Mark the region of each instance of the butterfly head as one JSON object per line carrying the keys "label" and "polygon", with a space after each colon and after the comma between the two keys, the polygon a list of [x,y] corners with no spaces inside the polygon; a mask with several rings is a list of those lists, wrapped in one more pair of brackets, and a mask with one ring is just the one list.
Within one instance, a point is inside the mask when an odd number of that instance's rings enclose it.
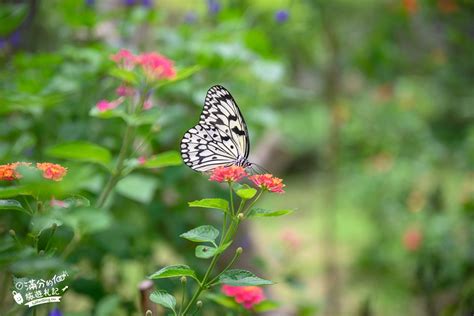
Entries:
{"label": "butterfly head", "polygon": [[249,162],[246,157],[242,156],[238,156],[238,157],[234,163],[234,165],[240,166],[244,168],[247,168],[252,166],[252,163]]}

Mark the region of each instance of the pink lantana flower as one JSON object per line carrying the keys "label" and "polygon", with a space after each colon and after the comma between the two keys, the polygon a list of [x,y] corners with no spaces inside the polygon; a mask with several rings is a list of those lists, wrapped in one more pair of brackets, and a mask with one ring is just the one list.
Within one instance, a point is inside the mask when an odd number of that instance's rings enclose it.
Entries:
{"label": "pink lantana flower", "polygon": [[53,197],[52,198],[50,201],[50,206],[55,207],[61,208],[65,208],[69,207],[69,204],[67,202],[60,200],[58,200]]}
{"label": "pink lantana flower", "polygon": [[126,69],[131,70],[135,65],[137,60],[137,56],[136,56],[128,50],[126,49],[120,49],[119,52],[118,52],[110,57],[116,64]]}
{"label": "pink lantana flower", "polygon": [[159,54],[154,52],[144,53],[140,55],[136,58],[137,63],[141,65],[146,76],[153,80],[166,79],[173,79],[176,75],[176,73],[173,62],[167,58]]}
{"label": "pink lantana flower", "polygon": [[119,106],[123,101],[124,100],[122,96],[118,99],[113,101],[101,100],[96,104],[97,109],[101,112],[102,112],[113,109]]}
{"label": "pink lantana flower", "polygon": [[222,291],[225,295],[234,297],[236,302],[242,305],[247,309],[251,309],[255,305],[265,300],[265,296],[262,288],[255,286],[238,286],[222,285]]}
{"label": "pink lantana flower", "polygon": [[143,107],[143,109],[146,110],[148,110],[152,108],[153,106],[153,104],[151,100],[149,99],[148,99],[144,102]]}
{"label": "pink lantana flower", "polygon": [[146,157],[144,156],[139,156],[137,160],[140,165],[142,165],[146,163],[147,161]]}
{"label": "pink lantana flower", "polygon": [[283,187],[285,187],[285,186],[280,178],[273,177],[273,175],[269,174],[262,174],[258,175],[253,175],[248,178],[257,186],[262,189],[277,193],[284,193]]}
{"label": "pink lantana flower", "polygon": [[212,173],[209,180],[211,181],[222,182],[236,182],[247,176],[247,173],[246,173],[244,168],[239,166],[231,166],[229,167],[218,167],[212,170]]}

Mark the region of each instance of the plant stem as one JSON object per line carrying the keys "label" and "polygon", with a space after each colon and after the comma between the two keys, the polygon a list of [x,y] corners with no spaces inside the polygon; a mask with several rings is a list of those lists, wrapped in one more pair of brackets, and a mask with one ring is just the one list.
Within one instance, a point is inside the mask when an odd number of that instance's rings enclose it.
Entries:
{"label": "plant stem", "polygon": [[232,182],[228,182],[229,186],[230,202],[231,212],[232,216],[235,215],[234,212],[233,194],[233,189]]}
{"label": "plant stem", "polygon": [[120,179],[122,175],[123,167],[128,150],[133,140],[133,136],[134,126],[128,125],[125,132],[124,138],[119,154],[117,161],[117,164],[114,171],[110,177],[96,204],[96,207],[101,208],[105,203],[112,190]]}
{"label": "plant stem", "polygon": [[215,281],[219,278],[219,276],[229,269],[235,262],[240,256],[241,252],[236,252],[233,257],[232,259],[226,267],[215,277],[210,281],[208,282],[211,287]]}

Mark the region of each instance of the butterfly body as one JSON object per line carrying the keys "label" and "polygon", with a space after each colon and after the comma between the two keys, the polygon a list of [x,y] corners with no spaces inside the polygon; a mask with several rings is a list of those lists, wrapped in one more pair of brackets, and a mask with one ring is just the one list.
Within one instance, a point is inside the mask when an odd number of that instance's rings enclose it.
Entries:
{"label": "butterfly body", "polygon": [[198,124],[190,129],[185,133],[181,142],[181,155],[185,164],[196,171],[205,172],[221,166],[237,165],[245,168],[253,166],[248,160],[250,143],[246,123],[236,103],[230,93],[222,86],[217,85],[210,88],[206,95],[204,107]]}

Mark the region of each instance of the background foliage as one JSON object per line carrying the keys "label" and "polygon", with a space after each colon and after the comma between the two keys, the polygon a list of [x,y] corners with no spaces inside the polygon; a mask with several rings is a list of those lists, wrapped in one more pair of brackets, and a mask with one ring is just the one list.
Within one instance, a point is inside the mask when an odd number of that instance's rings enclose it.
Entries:
{"label": "background foliage", "polygon": [[[468,0],[260,1],[36,1],[4,1],[0,7],[0,155],[2,163],[18,161],[55,161],[67,166],[70,172],[55,192],[57,199],[80,195],[94,202],[108,177],[103,165],[117,156],[124,133],[121,119],[103,120],[88,114],[98,100],[115,96],[116,81],[110,75],[112,64],[108,57],[124,46],[136,52],[157,51],[174,60],[179,69],[197,65],[200,69],[189,78],[157,89],[153,96],[158,116],[138,129],[139,137],[134,154],[136,158],[178,149],[182,134],[197,121],[207,88],[221,83],[233,93],[249,125],[254,158],[287,182],[286,196],[265,203],[295,205],[300,210],[283,221],[258,221],[246,231],[251,238],[242,238],[243,247],[256,250],[248,264],[259,267],[265,276],[280,282],[266,293],[280,303],[280,315],[348,314],[353,315],[470,315],[474,310],[474,225],[474,91],[471,86],[474,73],[474,5]],[[212,219],[212,215],[189,209],[186,202],[208,196],[218,196],[224,192],[184,166],[173,167],[135,171],[119,184],[105,210],[88,210],[64,215],[71,220],[58,227],[52,245],[40,245],[50,232],[41,220],[20,212],[2,209],[0,226],[2,278],[0,312],[5,313],[15,305],[8,291],[12,274],[30,275],[66,267],[77,274],[60,308],[68,315],[139,315],[138,284],[156,268],[183,259],[203,268],[203,262],[192,257],[192,246],[175,236]],[[105,153],[90,155],[79,161],[58,154],[57,145],[75,141],[90,142],[106,149]],[[39,241],[38,249],[56,249],[50,258],[28,250]],[[9,232],[13,228],[26,247],[17,247]],[[167,290],[175,290],[179,282],[169,281]],[[208,300],[218,316],[222,308]]]}

